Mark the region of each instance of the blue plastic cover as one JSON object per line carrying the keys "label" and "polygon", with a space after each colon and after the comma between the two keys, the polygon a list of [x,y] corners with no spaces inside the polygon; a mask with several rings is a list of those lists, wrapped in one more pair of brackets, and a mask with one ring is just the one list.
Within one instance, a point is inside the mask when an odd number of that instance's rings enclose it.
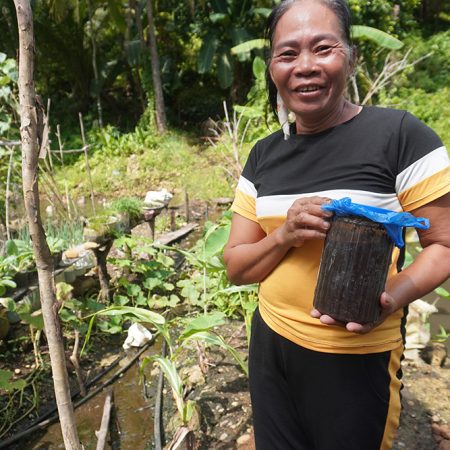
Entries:
{"label": "blue plastic cover", "polygon": [[338,200],[332,200],[329,204],[322,205],[322,209],[333,212],[338,216],[347,216],[351,215],[364,217],[378,223],[382,224],[386,229],[388,234],[394,242],[397,247],[401,248],[404,246],[403,233],[403,227],[414,227],[420,229],[428,229],[430,225],[428,219],[418,217],[406,212],[399,212],[353,203],[348,196]]}

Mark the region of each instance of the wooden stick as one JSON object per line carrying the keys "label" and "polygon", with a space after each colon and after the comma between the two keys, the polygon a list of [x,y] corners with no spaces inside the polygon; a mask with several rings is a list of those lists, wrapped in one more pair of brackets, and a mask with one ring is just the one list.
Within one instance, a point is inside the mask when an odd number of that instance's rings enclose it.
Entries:
{"label": "wooden stick", "polygon": [[100,430],[96,434],[98,439],[97,443],[96,450],[104,450],[106,443],[107,433],[108,435],[109,424],[112,406],[112,401],[113,393],[112,389],[109,389],[106,395],[103,412]]}
{"label": "wooden stick", "polygon": [[91,174],[89,164],[88,157],[88,153],[87,151],[88,147],[86,144],[85,134],[84,127],[83,118],[81,113],[79,113],[79,117],[80,127],[82,137],[84,154],[85,154],[86,168],[88,176],[88,178],[90,186],[91,198],[93,214],[96,215],[93,186]]}
{"label": "wooden stick", "polygon": [[79,353],[80,333],[78,329],[74,329],[74,335],[75,337],[73,351],[69,359],[72,363],[74,367],[77,379],[80,389],[80,395],[84,398],[87,394],[87,392],[83,377],[82,371],[79,362]]}
{"label": "wooden stick", "polygon": [[7,176],[6,186],[5,201],[5,217],[6,231],[7,239],[10,240],[11,238],[9,223],[9,193],[10,179],[11,171],[13,164],[13,158],[14,150],[12,147],[8,147],[11,151],[8,169]]}
{"label": "wooden stick", "polygon": [[185,208],[186,222],[189,223],[190,221],[190,212],[189,199],[189,195],[187,190],[185,190]]}

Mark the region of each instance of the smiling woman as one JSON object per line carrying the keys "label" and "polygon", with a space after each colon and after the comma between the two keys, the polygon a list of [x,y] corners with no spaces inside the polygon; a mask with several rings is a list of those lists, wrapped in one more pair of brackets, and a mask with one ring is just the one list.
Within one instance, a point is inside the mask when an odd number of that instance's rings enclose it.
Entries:
{"label": "smiling woman", "polygon": [[292,4],[288,14],[284,14],[278,21],[271,38],[272,50],[269,66],[270,77],[287,108],[296,115],[296,133],[315,133],[348,120],[357,114],[362,108],[347,101],[343,96],[348,77],[353,70],[354,54],[335,13],[320,2],[314,2],[306,8],[303,2]]}
{"label": "smiling woman", "polygon": [[[400,415],[400,360],[403,349],[401,326],[406,305],[434,289],[450,276],[450,162],[446,150],[436,133],[405,111],[356,105],[344,98],[347,81],[354,68],[355,52],[350,39],[350,13],[346,0],[285,0],[275,7],[268,20],[267,33],[270,46],[267,68],[269,100],[283,128],[258,142],[252,149],[237,186],[230,237],[224,255],[229,278],[236,284],[259,283],[259,305],[253,320],[249,362],[252,405],[257,449],[371,450],[391,448]],[[313,308],[313,299],[324,239],[330,227],[331,215],[321,208],[326,202],[348,196],[353,202],[396,211],[405,211],[430,219],[431,227],[419,233],[423,250],[414,263],[401,272],[403,254],[394,250],[386,285],[379,301],[380,319],[370,323],[341,322]],[[296,118],[293,124],[286,122],[289,111]]]}

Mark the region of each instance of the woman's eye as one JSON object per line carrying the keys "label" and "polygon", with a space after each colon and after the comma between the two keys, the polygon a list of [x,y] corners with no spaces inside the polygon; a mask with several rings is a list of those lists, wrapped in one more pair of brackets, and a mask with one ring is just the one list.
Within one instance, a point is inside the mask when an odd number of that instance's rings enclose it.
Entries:
{"label": "woman's eye", "polygon": [[325,54],[329,52],[332,48],[331,46],[327,45],[321,45],[316,48],[316,53],[321,54]]}
{"label": "woman's eye", "polygon": [[295,58],[296,56],[295,52],[291,51],[287,51],[280,53],[279,57],[285,59]]}

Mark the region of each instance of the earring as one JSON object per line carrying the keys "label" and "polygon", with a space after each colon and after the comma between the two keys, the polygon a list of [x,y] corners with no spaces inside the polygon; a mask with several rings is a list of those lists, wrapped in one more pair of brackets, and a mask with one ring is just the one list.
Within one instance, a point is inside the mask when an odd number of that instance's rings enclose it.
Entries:
{"label": "earring", "polygon": [[288,140],[290,136],[290,134],[289,113],[289,111],[286,107],[279,93],[277,91],[277,110],[278,118],[284,134],[284,140]]}

